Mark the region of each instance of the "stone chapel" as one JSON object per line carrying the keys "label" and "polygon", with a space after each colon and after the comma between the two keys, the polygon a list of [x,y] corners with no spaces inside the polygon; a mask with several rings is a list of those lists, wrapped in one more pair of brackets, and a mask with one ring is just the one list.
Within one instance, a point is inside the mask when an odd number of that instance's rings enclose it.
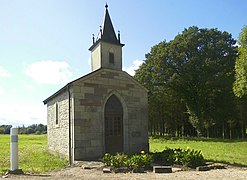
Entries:
{"label": "stone chapel", "polygon": [[69,159],[71,163],[77,160],[87,160],[100,158],[106,153],[110,153],[123,152],[129,154],[140,153],[141,150],[149,151],[148,136],[148,108],[147,89],[140,84],[131,76],[122,70],[122,47],[125,45],[120,42],[120,34],[116,35],[110,17],[108,10],[108,6],[106,4],[103,25],[100,29],[100,36],[96,39],[93,38],[93,43],[89,49],[91,52],[91,60],[92,72],[69,83],[43,101],[47,108],[47,122],[48,144],[49,150],[56,152]]}

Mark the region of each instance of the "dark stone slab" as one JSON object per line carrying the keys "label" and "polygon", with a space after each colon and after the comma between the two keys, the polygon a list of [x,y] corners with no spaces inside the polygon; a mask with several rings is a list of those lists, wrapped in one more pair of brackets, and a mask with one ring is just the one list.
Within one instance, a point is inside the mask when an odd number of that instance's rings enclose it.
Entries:
{"label": "dark stone slab", "polygon": [[84,166],[83,169],[88,170],[97,169],[97,167],[95,166]]}
{"label": "dark stone slab", "polygon": [[195,170],[200,171],[209,171],[211,168],[208,166],[199,166],[195,168],[197,169]]}
{"label": "dark stone slab", "polygon": [[153,166],[153,171],[156,173],[172,173],[172,169],[171,166]]}
{"label": "dark stone slab", "polygon": [[134,173],[144,173],[144,168],[135,168],[131,171]]}
{"label": "dark stone slab", "polygon": [[116,173],[127,173],[128,172],[128,168],[126,167],[118,167],[120,168],[115,168],[114,171]]}

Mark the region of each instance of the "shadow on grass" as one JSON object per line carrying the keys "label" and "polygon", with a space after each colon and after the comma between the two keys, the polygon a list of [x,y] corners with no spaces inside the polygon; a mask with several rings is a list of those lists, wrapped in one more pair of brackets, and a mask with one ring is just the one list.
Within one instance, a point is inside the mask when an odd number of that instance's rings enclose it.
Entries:
{"label": "shadow on grass", "polygon": [[198,137],[178,137],[166,136],[162,136],[157,135],[153,136],[148,136],[153,139],[165,140],[163,141],[168,140],[177,141],[177,140],[192,141],[196,141],[213,142],[219,142],[230,143],[243,142],[247,142],[247,138],[243,139],[230,139],[214,138]]}
{"label": "shadow on grass", "polygon": [[247,168],[247,165],[236,163],[230,163],[226,161],[217,161],[210,159],[205,159],[207,162],[220,163],[232,166],[242,168]]}

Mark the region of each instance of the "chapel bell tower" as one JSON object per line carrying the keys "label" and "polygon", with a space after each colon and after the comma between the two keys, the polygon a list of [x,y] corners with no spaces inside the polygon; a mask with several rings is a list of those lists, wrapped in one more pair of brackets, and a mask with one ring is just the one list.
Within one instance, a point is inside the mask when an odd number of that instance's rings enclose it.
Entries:
{"label": "chapel bell tower", "polygon": [[92,71],[94,71],[100,68],[105,68],[118,70],[122,70],[122,47],[125,45],[120,43],[120,33],[118,30],[118,36],[117,38],[110,17],[108,10],[108,6],[106,3],[105,8],[105,15],[104,19],[103,26],[104,27],[100,26],[100,31],[95,41],[95,38],[93,34],[93,44],[89,49],[91,52],[91,65]]}

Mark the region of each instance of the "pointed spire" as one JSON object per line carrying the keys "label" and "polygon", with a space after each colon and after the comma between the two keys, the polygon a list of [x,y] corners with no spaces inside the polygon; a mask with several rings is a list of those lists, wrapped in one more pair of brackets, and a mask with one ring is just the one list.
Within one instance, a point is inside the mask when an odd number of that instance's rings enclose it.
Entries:
{"label": "pointed spire", "polygon": [[107,42],[114,43],[119,43],[119,41],[118,41],[113,27],[110,16],[108,10],[108,6],[106,3],[105,8],[106,8],[105,12],[105,16],[103,26],[103,30],[101,38],[102,40]]}
{"label": "pointed spire", "polygon": [[118,32],[118,39],[117,37],[114,30],[113,24],[112,24],[110,16],[108,10],[108,5],[106,2],[105,9],[105,15],[103,23],[103,26],[100,26],[100,30],[96,38],[93,37],[93,44],[89,49],[90,51],[93,50],[94,46],[95,48],[97,44],[102,41],[114,44],[119,45],[123,47],[125,45],[120,42],[120,32]]}

